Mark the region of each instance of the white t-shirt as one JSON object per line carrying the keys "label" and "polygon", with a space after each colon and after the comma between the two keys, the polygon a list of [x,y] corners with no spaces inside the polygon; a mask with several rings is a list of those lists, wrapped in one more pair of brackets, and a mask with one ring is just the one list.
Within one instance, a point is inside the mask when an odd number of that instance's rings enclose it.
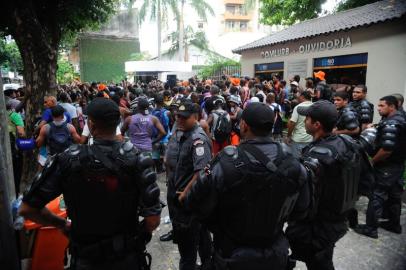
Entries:
{"label": "white t-shirt", "polygon": [[[88,145],[92,145],[93,143],[93,137],[90,133],[89,126],[88,128],[87,122],[84,127],[82,132],[82,136],[88,137]],[[120,126],[117,126],[116,131],[116,136],[119,135],[121,135],[121,131],[119,127]]]}
{"label": "white t-shirt", "polygon": [[78,117],[76,107],[69,103],[59,103],[59,105],[63,107],[68,114],[69,112],[69,114],[71,118],[72,119],[73,119]]}
{"label": "white t-shirt", "polygon": [[299,114],[298,115],[297,109],[299,106],[302,107],[307,107],[312,105],[312,101],[305,101],[296,106],[293,110],[292,115],[290,119],[290,121],[295,122],[296,124],[294,128],[292,133],[292,137],[291,137],[294,142],[303,143],[307,143],[312,142],[313,138],[312,136],[306,133],[305,125],[305,121],[306,117]]}

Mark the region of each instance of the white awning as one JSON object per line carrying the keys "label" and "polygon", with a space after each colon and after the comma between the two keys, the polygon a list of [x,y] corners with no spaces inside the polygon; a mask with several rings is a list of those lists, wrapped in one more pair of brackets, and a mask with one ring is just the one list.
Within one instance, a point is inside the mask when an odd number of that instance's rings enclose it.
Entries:
{"label": "white awning", "polygon": [[192,72],[192,64],[188,62],[174,61],[126,61],[125,64],[125,72],[129,73],[138,72]]}

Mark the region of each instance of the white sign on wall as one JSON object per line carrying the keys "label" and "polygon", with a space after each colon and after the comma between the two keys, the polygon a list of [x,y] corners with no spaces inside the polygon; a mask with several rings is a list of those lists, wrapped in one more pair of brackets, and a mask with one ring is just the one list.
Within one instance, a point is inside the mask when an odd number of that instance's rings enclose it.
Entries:
{"label": "white sign on wall", "polygon": [[287,79],[293,77],[294,75],[298,75],[303,79],[307,77],[308,64],[308,60],[306,59],[302,59],[298,60],[292,60],[287,62],[287,76],[284,77]]}
{"label": "white sign on wall", "polygon": [[344,48],[351,47],[352,45],[351,37],[347,36],[346,37],[342,37],[328,40],[309,43],[301,44],[296,48],[289,48],[289,47],[274,49],[266,50],[261,52],[261,58],[271,58],[281,56],[287,56],[291,54],[298,53],[302,54],[314,52]]}

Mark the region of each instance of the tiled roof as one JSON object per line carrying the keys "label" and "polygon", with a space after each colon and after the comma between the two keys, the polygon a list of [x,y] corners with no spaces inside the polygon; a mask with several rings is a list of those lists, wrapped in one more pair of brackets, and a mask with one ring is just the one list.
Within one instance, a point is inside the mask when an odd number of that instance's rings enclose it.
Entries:
{"label": "tiled roof", "polygon": [[366,5],[360,7],[330,15],[305,21],[294,25],[268,36],[233,50],[234,53],[240,53],[244,51],[293,40],[325,34],[365,26],[403,17],[406,13],[406,0],[385,0]]}

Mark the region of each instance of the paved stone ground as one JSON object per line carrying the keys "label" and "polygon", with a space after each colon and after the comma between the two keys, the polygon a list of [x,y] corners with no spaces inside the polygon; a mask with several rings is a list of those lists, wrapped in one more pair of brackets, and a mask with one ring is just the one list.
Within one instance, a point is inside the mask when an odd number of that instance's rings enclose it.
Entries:
{"label": "paved stone ground", "polygon": [[[350,230],[336,245],[334,257],[334,262],[336,270],[406,270],[406,204],[403,204],[401,221],[403,228],[403,233],[399,235],[388,232],[379,228],[379,239],[373,239],[359,235]],[[154,234],[152,240],[147,248],[153,257],[152,270],[178,270],[179,254],[176,246],[171,242],[159,242],[159,236],[168,232],[171,228],[171,224],[164,224],[165,219],[168,215],[168,211],[166,207],[162,214],[161,224]],[[363,198],[358,202],[357,207],[360,212],[360,223],[365,223],[365,212],[368,201]],[[166,187],[164,181],[164,176],[160,174],[159,181],[159,185],[161,189],[161,199],[166,202]],[[303,263],[299,263],[295,269],[301,270],[306,268]]]}

